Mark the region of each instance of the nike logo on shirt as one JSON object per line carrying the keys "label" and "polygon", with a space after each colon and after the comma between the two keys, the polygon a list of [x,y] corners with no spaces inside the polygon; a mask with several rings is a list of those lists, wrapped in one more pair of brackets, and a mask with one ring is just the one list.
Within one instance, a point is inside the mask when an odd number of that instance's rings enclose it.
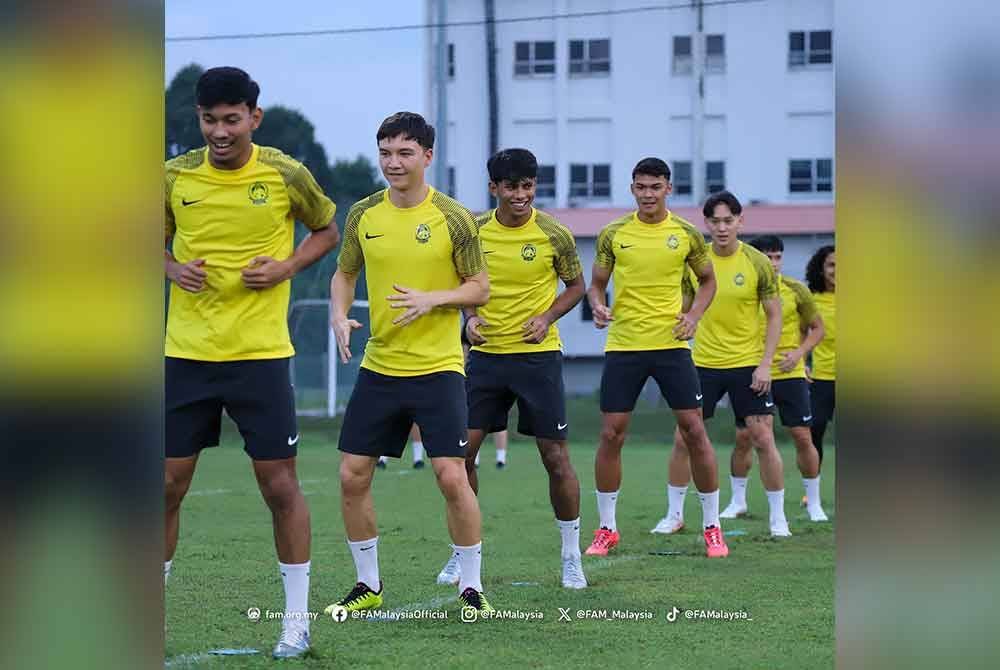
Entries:
{"label": "nike logo on shirt", "polygon": [[373,235],[366,232],[365,237],[369,240],[378,238],[383,236],[386,234],[381,234]]}
{"label": "nike logo on shirt", "polygon": [[187,206],[195,204],[202,201],[203,199],[194,200],[190,200],[190,201],[182,198],[182,205],[186,207]]}
{"label": "nike logo on shirt", "polygon": [[636,245],[632,244],[628,245],[622,244],[620,244],[620,248],[623,249],[627,249],[632,247]]}

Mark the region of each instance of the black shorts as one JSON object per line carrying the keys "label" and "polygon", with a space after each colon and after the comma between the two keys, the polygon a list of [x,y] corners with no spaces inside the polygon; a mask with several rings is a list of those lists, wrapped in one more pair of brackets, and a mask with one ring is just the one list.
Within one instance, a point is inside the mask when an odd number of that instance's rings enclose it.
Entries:
{"label": "black shorts", "polygon": [[611,413],[632,412],[645,383],[651,377],[656,381],[665,400],[672,410],[695,409],[701,406],[699,381],[689,348],[675,348],[674,349],[643,351],[611,351],[606,353],[601,381],[600,402],[602,412]]}
{"label": "black shorts", "polygon": [[713,417],[717,403],[727,393],[736,419],[737,425],[742,425],[746,417],[758,415],[772,415],[774,404],[771,394],[759,395],[750,388],[755,366],[721,369],[697,367],[701,387],[704,420]]}
{"label": "black shorts", "polygon": [[165,452],[167,458],[182,458],[196,455],[203,448],[219,445],[222,409],[234,420],[244,440],[245,451],[255,460],[273,460],[294,457],[297,453],[298,436],[293,389],[290,380],[290,358],[220,362],[211,362],[165,357]]}
{"label": "black shorts", "polygon": [[467,361],[469,417],[468,428],[495,432],[506,430],[508,413],[516,399],[518,407],[518,433],[544,439],[566,440],[568,436],[562,366],[562,354],[558,351],[510,354],[494,354],[471,351]]}
{"label": "black shorts", "polygon": [[771,393],[775,404],[779,412],[781,424],[786,427],[807,427],[811,425],[813,414],[811,408],[809,385],[805,378],[776,380],[772,382]]}
{"label": "black shorts", "polygon": [[384,375],[361,367],[347,407],[340,433],[338,448],[343,452],[373,457],[386,456],[399,458],[405,449],[411,427],[415,423],[419,428],[425,451],[429,457],[464,457],[467,440],[467,406],[464,377],[460,373],[448,371],[408,377]]}

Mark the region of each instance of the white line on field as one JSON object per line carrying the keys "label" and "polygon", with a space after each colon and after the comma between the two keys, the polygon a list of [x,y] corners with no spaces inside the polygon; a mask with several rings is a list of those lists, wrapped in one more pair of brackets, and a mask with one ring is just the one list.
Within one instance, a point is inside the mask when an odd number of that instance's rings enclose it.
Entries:
{"label": "white line on field", "polygon": [[203,490],[188,491],[187,495],[190,496],[218,495],[232,493],[232,490],[228,489],[207,489]]}
{"label": "white line on field", "polygon": [[166,660],[164,665],[166,668],[173,667],[180,667],[198,664],[208,659],[211,655],[207,653],[198,653],[196,654],[183,654]]}

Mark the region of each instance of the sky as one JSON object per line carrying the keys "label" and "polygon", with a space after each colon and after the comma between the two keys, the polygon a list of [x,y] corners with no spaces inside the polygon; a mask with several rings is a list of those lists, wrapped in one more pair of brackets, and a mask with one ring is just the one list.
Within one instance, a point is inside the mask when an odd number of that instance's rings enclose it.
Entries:
{"label": "sky", "polygon": [[[426,113],[425,35],[423,29],[341,35],[165,43],[165,88],[178,70],[193,62],[207,67],[229,65],[244,68],[261,86],[260,106],[280,105],[299,110],[314,124],[318,141],[324,146],[331,162],[364,154],[376,163],[375,131],[383,119],[394,112],[404,110]],[[166,0],[165,5],[165,36],[172,37],[424,24],[424,2],[417,0],[380,0],[376,3],[327,0],[242,0],[238,3],[212,3],[201,0]]]}

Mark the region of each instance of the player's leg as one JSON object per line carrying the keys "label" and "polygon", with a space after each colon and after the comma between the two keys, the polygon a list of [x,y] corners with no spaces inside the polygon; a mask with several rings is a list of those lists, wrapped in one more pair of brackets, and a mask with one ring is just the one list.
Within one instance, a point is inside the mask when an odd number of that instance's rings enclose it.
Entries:
{"label": "player's leg", "polygon": [[824,438],[828,423],[832,419],[835,408],[835,382],[826,380],[814,380],[809,388],[812,413],[811,432],[812,441],[818,453],[820,465],[822,464]]}
{"label": "player's leg", "polygon": [[765,490],[769,506],[769,521],[771,535],[775,537],[791,536],[784,509],[784,477],[782,460],[776,446],[773,428],[773,416],[769,414],[759,414],[744,417],[760,464],[760,477]]}
{"label": "player's leg", "polygon": [[166,535],[164,565],[164,583],[169,579],[179,534],[179,523],[181,503],[190,486],[196,466],[198,454],[184,458],[165,458],[165,508],[166,512],[165,525]]}
{"label": "player's leg", "polygon": [[496,455],[496,465],[497,469],[502,469],[506,466],[507,460],[508,432],[505,428],[504,430],[493,433],[493,438]]}
{"label": "player's leg", "polygon": [[731,519],[746,515],[748,511],[748,506],[746,497],[748,476],[753,464],[753,450],[750,432],[743,421],[737,421],[735,437],[735,445],[730,459],[731,501],[719,516],[724,519]]}
{"label": "player's leg", "polygon": [[[486,431],[479,429],[468,429],[467,445],[465,447],[465,465],[468,481],[474,493],[478,495],[478,475],[476,464],[481,446],[485,439]],[[458,552],[451,547],[448,560],[435,579],[438,584],[458,584],[461,576],[461,566]]]}
{"label": "player's leg", "polygon": [[465,448],[466,467],[470,484],[474,491],[478,493],[478,476],[476,469],[479,463],[479,451],[486,433],[506,432],[507,417],[516,397],[509,385],[511,373],[509,367],[517,361],[510,355],[489,354],[473,351],[468,354],[466,386],[468,395],[469,443]]}
{"label": "player's leg", "polygon": [[414,419],[420,427],[426,451],[435,474],[438,486],[445,500],[447,524],[460,567],[459,593],[462,604],[482,610],[492,609],[482,592],[481,567],[481,518],[477,496],[470,486],[466,470],[465,451],[467,446],[469,418],[464,377],[454,372],[442,372],[427,376],[416,382],[411,397]]}
{"label": "player's leg", "polygon": [[418,469],[425,467],[424,458],[424,448],[418,425],[414,424],[411,429],[410,434],[410,438],[413,462],[413,468]]}

